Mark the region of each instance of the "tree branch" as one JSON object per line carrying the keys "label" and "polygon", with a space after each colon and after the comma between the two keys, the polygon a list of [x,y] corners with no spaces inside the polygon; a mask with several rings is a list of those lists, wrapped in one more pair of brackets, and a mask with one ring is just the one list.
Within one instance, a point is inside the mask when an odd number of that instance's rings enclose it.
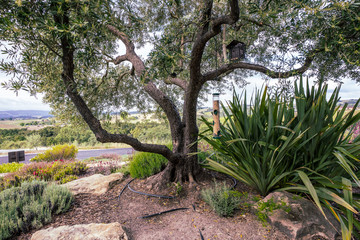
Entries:
{"label": "tree branch", "polygon": [[128,60],[127,57],[127,55],[123,55],[116,57],[116,59],[108,60],[107,61],[107,62],[111,62],[115,64],[116,65],[118,65],[123,62]]}
{"label": "tree branch", "polygon": [[157,103],[162,108],[166,115],[169,121],[174,144],[181,141],[178,139],[183,137],[183,124],[178,110],[176,106],[170,98],[163,92],[149,79],[144,76],[146,69],[144,63],[139,56],[135,53],[135,49],[134,45],[131,41],[126,34],[121,32],[113,26],[107,24],[107,28],[125,44],[126,48],[126,54],[122,58],[122,59],[126,58],[126,60],[130,61],[135,69],[135,72],[138,77],[142,77],[146,78],[145,81],[144,89]]}
{"label": "tree branch", "polygon": [[125,44],[127,51],[134,51],[135,47],[133,43],[130,40],[126,34],[118,30],[118,29],[111,25],[107,25],[106,27],[116,36]]}
{"label": "tree branch", "polygon": [[272,28],[271,25],[267,24],[266,23],[257,21],[248,17],[240,17],[240,19],[254,24],[260,27],[262,27],[266,26]]}
{"label": "tree branch", "polygon": [[[48,49],[56,55],[61,58],[62,57],[61,54],[59,54],[56,50],[52,48],[53,47],[49,45],[51,44],[48,44],[45,40],[40,37],[38,38],[34,36],[29,36],[29,38],[35,41],[39,41],[45,45]],[[23,38],[18,38],[21,39]],[[24,40],[26,40],[25,38]]]}
{"label": "tree branch", "polygon": [[[229,0],[230,10],[230,14],[228,15],[221,16],[217,18],[210,22],[213,0],[206,0],[204,10],[201,18],[203,22],[204,22],[197,35],[197,37],[193,46],[191,57],[190,68],[191,73],[190,74],[190,80],[201,79],[200,67],[203,54],[206,44],[211,38],[215,36],[221,32],[221,25],[226,24],[233,24],[239,19],[239,15],[240,11],[239,9],[238,0]],[[211,27],[209,30],[210,24],[211,22]]]}
{"label": "tree branch", "polygon": [[182,79],[176,78],[169,78],[165,80],[165,83],[168,84],[173,84],[178,86],[184,90],[186,90],[188,83]]}
{"label": "tree branch", "polygon": [[318,49],[311,51],[307,56],[302,66],[296,69],[288,71],[282,72],[273,71],[266,67],[261,65],[241,62],[235,63],[226,64],[217,69],[207,73],[203,75],[202,83],[206,83],[204,82],[215,79],[221,75],[230,71],[232,71],[236,69],[240,69],[255,70],[255,71],[263,73],[272,78],[286,78],[298,75],[303,73],[307,70],[308,70],[317,53],[321,52],[324,50],[322,49]]}

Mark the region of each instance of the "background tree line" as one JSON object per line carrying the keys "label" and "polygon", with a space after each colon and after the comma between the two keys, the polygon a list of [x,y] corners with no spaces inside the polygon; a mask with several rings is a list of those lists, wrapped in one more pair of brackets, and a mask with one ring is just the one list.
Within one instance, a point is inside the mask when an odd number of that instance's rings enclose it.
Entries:
{"label": "background tree line", "polygon": [[[56,126],[46,127],[38,130],[16,129],[0,129],[0,149],[32,148],[40,146],[51,146],[59,144],[73,144],[87,147],[100,146],[100,143],[97,141],[95,136],[87,126],[76,125],[69,125],[67,126]],[[106,123],[105,125],[107,130],[112,133],[127,134],[140,139],[145,142],[168,143],[171,141],[170,131],[168,127],[162,123],[147,120],[142,122],[135,123],[125,122]]]}

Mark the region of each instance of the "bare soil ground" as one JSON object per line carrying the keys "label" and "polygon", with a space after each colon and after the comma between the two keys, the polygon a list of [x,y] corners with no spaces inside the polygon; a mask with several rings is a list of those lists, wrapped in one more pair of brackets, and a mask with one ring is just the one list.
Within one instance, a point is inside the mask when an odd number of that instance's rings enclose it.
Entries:
{"label": "bare soil ground", "polygon": [[[217,216],[206,203],[202,201],[200,193],[202,189],[208,188],[214,185],[213,179],[209,178],[200,182],[198,186],[190,188],[185,184],[179,196],[174,199],[163,199],[145,196],[134,193],[126,189],[119,200],[119,193],[131,178],[129,178],[102,196],[96,196],[88,194],[82,194],[75,197],[75,200],[70,210],[64,214],[53,217],[52,222],[42,227],[44,229],[50,227],[55,227],[65,225],[70,225],[94,223],[104,223],[119,222],[125,227],[131,239],[142,240],[195,239],[201,239],[200,231],[205,239],[218,239],[222,240],[233,239],[243,239],[258,240],[263,239],[284,240],[288,239],[282,233],[273,229],[269,226],[263,226],[247,206],[236,211],[233,217],[226,218]],[[172,195],[176,195],[176,190],[174,186],[170,186],[161,192],[154,193],[150,191],[146,180],[135,180],[131,185],[132,188],[138,191],[146,192],[155,194]],[[174,208],[187,208],[189,209],[167,213],[153,217],[144,219],[139,217],[168,210]],[[14,239],[21,240],[30,239],[32,234],[38,229],[16,237]],[[238,184],[236,190],[253,194],[247,186]],[[231,185],[232,180],[218,175],[218,181],[226,181]]]}

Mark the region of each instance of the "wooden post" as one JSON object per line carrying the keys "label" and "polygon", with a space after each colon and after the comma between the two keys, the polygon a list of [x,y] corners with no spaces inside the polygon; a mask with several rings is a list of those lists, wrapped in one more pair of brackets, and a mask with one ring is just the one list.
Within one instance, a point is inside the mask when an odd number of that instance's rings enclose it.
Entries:
{"label": "wooden post", "polygon": [[221,137],[220,132],[220,108],[219,97],[219,93],[213,93],[213,137],[214,139],[218,139]]}

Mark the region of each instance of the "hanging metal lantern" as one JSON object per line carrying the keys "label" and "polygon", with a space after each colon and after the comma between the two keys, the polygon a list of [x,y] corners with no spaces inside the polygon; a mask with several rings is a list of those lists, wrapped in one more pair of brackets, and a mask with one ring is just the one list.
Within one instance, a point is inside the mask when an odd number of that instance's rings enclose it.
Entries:
{"label": "hanging metal lantern", "polygon": [[220,130],[220,112],[219,93],[213,93],[213,137],[214,139],[218,139],[221,137]]}
{"label": "hanging metal lantern", "polygon": [[232,62],[236,62],[241,60],[245,58],[246,47],[245,43],[235,40],[234,39],[231,43],[226,46],[226,47],[228,50],[228,56],[230,61]]}

